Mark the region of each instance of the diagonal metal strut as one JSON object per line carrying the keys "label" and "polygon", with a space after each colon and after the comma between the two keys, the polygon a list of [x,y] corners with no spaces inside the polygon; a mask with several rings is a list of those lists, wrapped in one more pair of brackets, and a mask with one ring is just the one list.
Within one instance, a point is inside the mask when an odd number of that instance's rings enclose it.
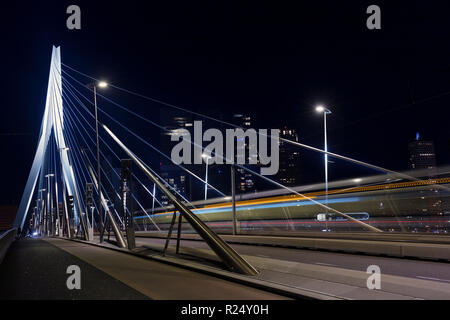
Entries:
{"label": "diagonal metal strut", "polygon": [[212,230],[202,221],[175,196],[171,193],[159,179],[137,158],[135,154],[126,147],[105,124],[101,124],[105,130],[128,155],[131,158],[171,201],[175,207],[184,217],[217,255],[231,271],[247,275],[254,275],[258,274],[258,271],[244,259]]}

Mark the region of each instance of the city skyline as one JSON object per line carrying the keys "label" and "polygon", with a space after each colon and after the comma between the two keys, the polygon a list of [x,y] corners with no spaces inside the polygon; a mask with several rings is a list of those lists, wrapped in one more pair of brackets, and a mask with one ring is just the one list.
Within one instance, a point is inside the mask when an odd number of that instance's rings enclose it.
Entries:
{"label": "city skyline", "polygon": [[[446,118],[439,116],[450,102],[447,86],[449,70],[447,60],[450,48],[446,41],[429,42],[428,34],[433,33],[441,40],[444,34],[437,32],[444,10],[435,10],[417,23],[415,18],[428,7],[423,3],[412,3],[405,16],[403,7],[391,4],[383,18],[385,29],[375,31],[367,30],[365,23],[367,5],[330,4],[324,8],[311,2],[281,10],[274,17],[271,4],[262,4],[257,11],[229,11],[218,4],[208,8],[184,6],[191,16],[177,13],[167,25],[161,13],[168,13],[171,9],[164,5],[153,4],[153,9],[144,14],[132,6],[119,11],[114,4],[103,5],[86,3],[82,29],[78,33],[65,28],[64,4],[31,6],[35,13],[34,19],[28,20],[14,12],[20,12],[20,5],[10,7],[11,14],[1,22],[6,26],[18,26],[4,41],[17,50],[5,51],[7,61],[26,61],[5,66],[5,72],[13,77],[4,81],[3,106],[15,106],[4,110],[0,140],[1,151],[21,149],[21,154],[10,152],[5,164],[18,168],[14,173],[17,182],[1,190],[3,201],[17,203],[33,153],[39,128],[36,119],[42,112],[45,100],[45,88],[48,75],[47,64],[52,44],[62,45],[63,61],[84,72],[146,95],[211,116],[218,110],[228,114],[250,114],[258,125],[265,128],[280,128],[287,126],[296,130],[302,143],[323,148],[323,123],[315,108],[320,103],[333,110],[328,120],[329,146],[331,151],[395,170],[405,169],[408,164],[409,152],[407,147],[418,130],[424,138],[435,142],[438,165],[450,164],[450,140],[446,127]],[[121,100],[134,110],[150,117],[159,109],[147,106],[137,99]],[[153,135],[155,130],[142,127],[135,128],[143,134]],[[111,98],[123,99],[118,93],[111,90],[106,94]],[[37,24],[42,16],[60,16]],[[208,17],[215,14],[218,19],[211,25]],[[321,23],[315,20],[314,16],[322,16]],[[228,15],[220,15],[222,8]],[[112,21],[123,21],[119,26]],[[319,161],[314,155],[311,162]],[[12,172],[6,174],[11,181]]]}

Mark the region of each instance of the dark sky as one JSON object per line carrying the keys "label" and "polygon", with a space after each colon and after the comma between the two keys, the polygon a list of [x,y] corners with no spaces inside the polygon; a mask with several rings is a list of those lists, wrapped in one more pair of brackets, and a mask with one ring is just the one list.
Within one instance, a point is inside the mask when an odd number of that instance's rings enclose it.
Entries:
{"label": "dark sky", "polygon": [[[63,62],[91,75],[105,78],[116,84],[159,99],[214,116],[209,110],[219,110],[227,115],[235,112],[252,114],[257,120],[254,126],[262,128],[278,128],[285,125],[298,129],[301,142],[322,147],[322,119],[313,111],[317,102],[331,107],[334,113],[329,119],[329,150],[389,168],[401,170],[408,167],[408,145],[419,131],[423,138],[435,141],[438,160],[440,165],[450,163],[449,125],[450,77],[449,5],[444,1],[388,1],[324,1],[310,0],[285,3],[260,1],[163,1],[159,2],[139,1],[17,1],[2,4],[2,78],[0,145],[3,177],[0,201],[18,203],[34,156],[45,99],[52,44],[61,45]],[[82,31],[69,31],[66,27],[66,8],[71,4],[80,5],[82,13]],[[382,9],[382,30],[371,31],[366,28],[366,8],[377,3]]]}

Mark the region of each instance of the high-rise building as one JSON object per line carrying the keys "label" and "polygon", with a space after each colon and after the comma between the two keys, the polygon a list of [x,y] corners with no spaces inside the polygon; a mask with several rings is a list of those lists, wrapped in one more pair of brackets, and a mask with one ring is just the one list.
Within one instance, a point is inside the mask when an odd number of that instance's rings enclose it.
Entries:
{"label": "high-rise building", "polygon": [[[189,115],[181,116],[176,112],[161,112],[160,117],[160,121],[164,126],[166,130],[161,131],[160,144],[160,150],[165,156],[159,154],[159,173],[162,178],[179,193],[192,201],[192,192],[190,182],[191,182],[189,174],[170,160],[172,149],[178,142],[171,142],[171,136],[179,130],[186,130],[190,132],[191,136],[193,136],[193,120]],[[195,171],[196,167],[192,165],[183,164],[182,166],[191,171]],[[162,204],[167,205],[169,200],[164,196],[162,196]],[[196,172],[194,173],[198,174],[201,172]],[[196,198],[194,194],[194,199]]]}
{"label": "high-rise building", "polygon": [[410,165],[412,169],[434,169],[436,166],[436,157],[434,145],[433,141],[428,141],[420,140],[420,136],[417,134],[416,141],[410,143],[409,145],[410,161]]}
{"label": "high-rise building", "polygon": [[[436,167],[436,155],[433,141],[428,141],[420,140],[420,136],[417,132],[416,141],[409,143],[410,161],[410,165],[413,170],[426,170],[428,178],[434,178],[437,172]],[[422,202],[422,208],[417,208],[422,212],[432,216],[441,215],[444,207],[440,197],[440,189],[432,185],[431,185],[427,191],[421,191],[425,201]]]}
{"label": "high-rise building", "polygon": [[[171,164],[169,165],[163,165],[160,170],[161,172],[161,177],[178,193],[185,197],[188,195],[186,193],[187,189],[187,181],[186,177],[187,173],[179,167],[175,165]],[[169,199],[163,194],[161,197],[161,203],[166,206],[169,205]]]}
{"label": "high-rise building", "polygon": [[[278,174],[276,175],[276,179],[282,184],[288,186],[294,186],[300,184],[300,157],[299,148],[280,140],[279,156],[279,161],[280,165]],[[279,130],[280,139],[285,139],[293,141],[298,142],[298,135],[295,129],[291,129],[287,127],[282,128],[284,129]]]}
{"label": "high-rise building", "polygon": [[[236,189],[243,193],[246,193],[255,191],[255,179],[254,175],[250,173],[246,170],[240,167],[236,167]],[[235,114],[233,117],[234,123],[240,127],[244,130],[248,130],[248,129],[252,128],[252,121],[251,117],[247,115]],[[249,146],[246,140],[244,145],[246,157],[246,163],[249,163]],[[240,151],[236,150],[236,154]]]}

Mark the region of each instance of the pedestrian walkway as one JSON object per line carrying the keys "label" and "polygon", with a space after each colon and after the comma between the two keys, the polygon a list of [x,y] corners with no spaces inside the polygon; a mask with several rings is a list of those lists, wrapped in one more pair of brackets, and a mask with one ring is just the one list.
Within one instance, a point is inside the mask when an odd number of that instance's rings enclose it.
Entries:
{"label": "pedestrian walkway", "polygon": [[[108,299],[132,299],[181,300],[269,300],[287,299],[285,297],[197,272],[181,268],[88,244],[54,238],[42,240],[29,239],[17,241],[11,246],[0,269],[0,300],[25,300],[34,299],[55,300],[80,299],[85,300]],[[67,268],[73,265],[79,266],[81,271],[81,290],[69,290],[66,284],[68,277]]]}
{"label": "pedestrian walkway", "polygon": [[[14,242],[11,246],[3,262],[0,266],[0,300],[64,300],[83,299],[147,299],[149,298],[80,259],[50,244],[46,241],[29,239]],[[79,266],[81,270],[81,290],[68,290],[66,283],[70,275],[66,273],[68,267],[73,265]]]}

